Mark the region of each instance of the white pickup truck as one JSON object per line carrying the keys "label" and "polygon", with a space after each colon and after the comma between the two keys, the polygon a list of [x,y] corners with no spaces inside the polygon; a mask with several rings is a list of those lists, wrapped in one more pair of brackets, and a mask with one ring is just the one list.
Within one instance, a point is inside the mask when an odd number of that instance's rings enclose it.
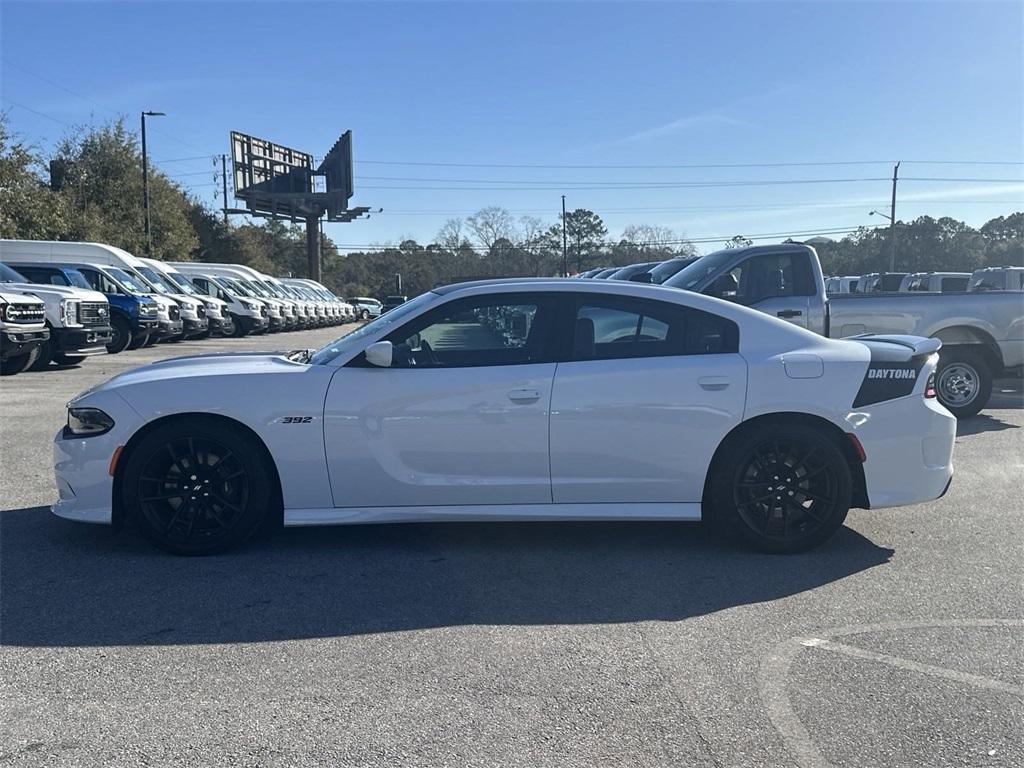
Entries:
{"label": "white pickup truck", "polygon": [[18,291],[7,291],[0,285],[0,375],[11,375],[19,373],[31,367],[38,358],[41,348],[49,339],[49,332],[46,322],[44,302],[36,296]]}
{"label": "white pickup truck", "polygon": [[936,338],[943,342],[935,382],[939,399],[957,417],[973,416],[987,404],[995,377],[1019,374],[1024,363],[1024,293],[1018,290],[950,293],[866,293],[826,295],[820,262],[813,247],[795,243],[722,250],[705,256],[669,279],[664,285],[694,291],[740,303],[833,338],[849,337],[867,333],[911,335]]}

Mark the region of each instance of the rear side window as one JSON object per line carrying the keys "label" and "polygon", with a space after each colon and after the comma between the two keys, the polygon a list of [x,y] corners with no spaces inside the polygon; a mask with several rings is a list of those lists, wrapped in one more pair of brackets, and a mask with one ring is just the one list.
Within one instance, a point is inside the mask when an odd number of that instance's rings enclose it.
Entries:
{"label": "rear side window", "polygon": [[625,297],[580,295],[577,299],[571,330],[572,338],[569,358],[574,361],[729,353],[738,351],[739,331],[734,322],[710,313],[670,303]]}
{"label": "rear side window", "polygon": [[941,292],[962,292],[967,290],[968,277],[946,277],[941,279]]}

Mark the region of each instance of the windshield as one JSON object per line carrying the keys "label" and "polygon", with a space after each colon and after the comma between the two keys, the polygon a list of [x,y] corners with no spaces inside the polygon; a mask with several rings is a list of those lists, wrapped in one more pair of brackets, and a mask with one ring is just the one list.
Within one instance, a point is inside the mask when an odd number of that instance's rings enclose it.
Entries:
{"label": "windshield", "polygon": [[215,283],[232,294],[245,297],[253,297],[252,292],[239,283],[228,278],[222,277],[213,277]]}
{"label": "windshield", "polygon": [[106,273],[122,286],[135,293],[151,293],[153,289],[148,286],[137,276],[115,267],[105,267]]}
{"label": "windshield", "polygon": [[189,295],[198,296],[203,295],[195,287],[187,277],[181,273],[175,272],[171,272],[167,274],[168,280],[173,282],[179,291]]}
{"label": "windshield", "polygon": [[422,307],[430,303],[437,298],[437,293],[427,292],[401,305],[354,331],[333,341],[316,351],[309,360],[310,364],[325,364],[344,352],[349,351],[359,340],[402,322],[407,317],[417,312]]}
{"label": "windshield", "polygon": [[270,293],[262,286],[257,282],[239,278],[237,282],[249,289],[252,294],[264,298],[271,298]]}
{"label": "windshield", "polygon": [[177,288],[169,282],[166,278],[151,267],[139,267],[137,271],[162,293],[169,294],[177,292]]}
{"label": "windshield", "polygon": [[662,263],[655,267],[650,272],[652,284],[662,284],[671,277],[683,269],[696,261],[698,257],[689,257],[673,259]]}
{"label": "windshield", "polygon": [[701,282],[709,275],[719,270],[721,266],[733,260],[736,255],[736,249],[723,249],[700,258],[665,281],[662,285],[689,290]]}
{"label": "windshield", "polygon": [[11,283],[27,283],[31,282],[5,264],[0,264],[0,282]]}

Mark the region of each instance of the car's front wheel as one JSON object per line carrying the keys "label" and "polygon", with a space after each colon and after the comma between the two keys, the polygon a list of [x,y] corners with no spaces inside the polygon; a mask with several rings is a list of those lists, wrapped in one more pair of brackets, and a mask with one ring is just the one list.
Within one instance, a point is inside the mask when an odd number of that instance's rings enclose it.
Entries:
{"label": "car's front wheel", "polygon": [[175,554],[202,555],[223,551],[246,540],[266,520],[275,497],[266,460],[255,439],[240,428],[208,420],[188,418],[174,421],[158,427],[144,437],[128,456],[121,485],[124,508],[138,523],[144,535],[161,548]]}
{"label": "car's front wheel", "polygon": [[719,528],[761,551],[773,553],[794,553],[812,548],[832,537],[844,522],[851,503],[852,481],[850,468],[841,449],[831,435],[809,426],[772,422],[747,431],[730,440],[713,470],[709,511]]}
{"label": "car's front wheel", "polygon": [[365,309],[360,312],[360,319],[364,321],[368,319],[369,317],[369,311]]}

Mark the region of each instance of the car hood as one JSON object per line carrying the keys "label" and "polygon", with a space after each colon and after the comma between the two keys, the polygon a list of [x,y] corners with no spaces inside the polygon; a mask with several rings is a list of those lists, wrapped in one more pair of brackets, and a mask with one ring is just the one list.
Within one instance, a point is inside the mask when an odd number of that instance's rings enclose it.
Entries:
{"label": "car hood", "polygon": [[5,289],[28,293],[54,295],[89,302],[98,302],[107,303],[106,296],[96,291],[76,287],[47,284],[23,283],[4,283]]}
{"label": "car hood", "polygon": [[125,371],[79,395],[75,401],[97,392],[125,389],[156,382],[165,382],[171,379],[190,379],[247,375],[301,372],[309,368],[307,364],[295,362],[288,359],[289,351],[269,351],[265,352],[240,352],[214,353],[168,359]]}

